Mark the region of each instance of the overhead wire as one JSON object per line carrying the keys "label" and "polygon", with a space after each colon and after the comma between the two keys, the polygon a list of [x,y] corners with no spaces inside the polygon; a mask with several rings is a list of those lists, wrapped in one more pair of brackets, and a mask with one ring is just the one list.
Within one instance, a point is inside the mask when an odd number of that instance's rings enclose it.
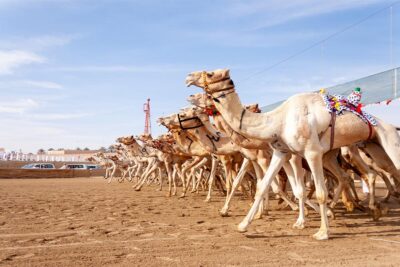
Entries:
{"label": "overhead wire", "polygon": [[[338,31],[337,31],[323,39],[316,42],[309,46],[304,48],[297,52],[269,66],[251,74],[246,77],[238,82],[242,83],[247,81],[254,77],[271,70],[280,65],[298,56],[299,56],[312,49],[345,32],[359,25],[380,13],[388,9],[392,8],[396,5],[400,3],[400,0],[398,0],[382,8],[377,10],[363,18],[345,27]],[[391,30],[393,27],[391,25]],[[391,42],[392,44],[392,39]]]}

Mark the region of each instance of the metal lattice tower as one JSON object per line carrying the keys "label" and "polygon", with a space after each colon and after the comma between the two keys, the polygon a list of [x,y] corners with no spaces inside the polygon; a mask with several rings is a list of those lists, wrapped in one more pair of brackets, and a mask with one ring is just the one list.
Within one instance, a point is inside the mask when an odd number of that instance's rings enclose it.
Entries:
{"label": "metal lattice tower", "polygon": [[145,113],[145,121],[144,134],[150,134],[151,136],[151,126],[150,109],[150,98],[148,98],[146,103],[143,104],[143,110]]}

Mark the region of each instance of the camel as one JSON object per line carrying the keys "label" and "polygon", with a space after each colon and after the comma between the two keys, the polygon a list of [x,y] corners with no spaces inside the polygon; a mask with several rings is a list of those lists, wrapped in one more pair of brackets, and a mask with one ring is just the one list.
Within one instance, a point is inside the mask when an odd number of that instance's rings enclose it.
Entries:
{"label": "camel", "polygon": [[[188,97],[189,102],[203,110],[208,114],[212,114],[216,127],[227,133],[228,135],[236,144],[245,148],[266,150],[268,154],[272,154],[272,151],[267,143],[254,138],[247,138],[233,131],[218,112],[215,107],[210,97],[200,93]],[[337,163],[331,161],[327,166],[330,172],[335,174],[339,181],[339,187],[332,202],[331,208],[333,208],[339,196],[341,189],[347,180],[339,175],[340,169]],[[296,173],[302,173],[301,163],[301,158],[293,154],[290,162]],[[295,181],[288,179],[291,185],[296,198],[300,199],[302,188],[298,189]],[[300,213],[299,218],[293,226],[295,228],[305,228],[303,223],[305,214]],[[220,212],[222,216],[226,216],[229,208],[229,203],[233,195],[231,195]],[[346,193],[347,198],[345,198],[350,200],[344,204],[348,206],[360,206],[354,200],[352,196]],[[273,181],[271,185],[274,193],[279,194],[283,194],[282,190]],[[305,203],[318,212],[318,208],[306,197]],[[254,112],[259,111],[258,105],[254,104],[246,107]],[[268,163],[269,161],[263,164],[264,168],[264,174]],[[333,217],[334,216],[332,211],[328,209],[328,214]],[[236,187],[240,182],[240,178],[234,184]],[[330,156],[329,160],[336,160],[334,157]],[[268,200],[268,194],[265,199]],[[207,126],[207,122],[203,123]],[[260,216],[257,213],[257,218]],[[297,207],[293,208],[297,210]]]}
{"label": "camel", "polygon": [[90,163],[91,162],[98,164],[103,168],[105,169],[105,173],[104,178],[106,179],[111,178],[115,168],[115,164],[110,159],[106,158],[102,152],[100,152],[98,153],[93,155],[87,159]]}
{"label": "camel", "polygon": [[[202,124],[195,128],[189,129],[187,131],[191,137],[198,141],[205,149],[211,153],[226,155],[238,155],[238,152],[245,159],[242,164],[240,175],[236,176],[232,189],[227,188],[227,196],[224,207],[220,212],[222,216],[226,216],[228,212],[230,200],[231,200],[235,190],[244,176],[250,166],[249,163],[251,163],[255,170],[257,178],[261,180],[263,173],[266,169],[269,162],[270,155],[268,151],[263,150],[247,149],[235,144],[230,138],[216,131],[210,123],[208,115],[200,108],[195,107],[186,110],[182,113],[179,114],[182,119],[189,118],[199,118],[202,122]],[[275,193],[279,193],[283,200],[290,205],[292,209],[297,209],[296,204],[291,201],[283,191],[276,190]],[[260,217],[264,207],[261,205],[258,216]],[[175,116],[175,123],[179,125],[178,116]]]}
{"label": "camel", "polygon": [[[327,191],[323,175],[323,155],[331,150],[363,141],[369,141],[370,138],[381,145],[398,171],[400,167],[400,139],[395,127],[377,118],[378,125],[373,127],[373,134],[369,133],[369,126],[354,114],[349,112],[337,117],[336,122],[334,139],[331,145],[331,134],[328,129],[331,121],[331,114],[326,108],[322,98],[318,93],[308,93],[298,94],[291,97],[271,112],[261,113],[246,112],[241,103],[232,80],[230,79],[229,70],[218,69],[212,72],[191,72],[186,79],[187,86],[194,85],[201,88],[213,98],[215,105],[223,117],[233,130],[245,137],[259,139],[269,143],[273,151],[270,165],[257,191],[255,200],[248,214],[238,226],[238,231],[245,232],[252,221],[267,188],[282,166],[288,165],[288,160],[292,153],[302,156],[308,164],[312,173],[316,189],[316,196],[320,207],[321,221],[320,229],[312,236],[318,240],[324,240],[329,238],[329,224],[327,216]],[[296,176],[300,187],[304,187],[303,181]]]}
{"label": "camel", "polygon": [[112,180],[116,171],[117,167],[115,163],[110,157],[111,156],[106,156],[104,153],[100,152],[98,152],[90,158],[87,160],[91,161],[98,162],[99,166],[100,165],[107,169],[106,170],[104,178],[107,179],[108,179],[108,183],[111,183]]}
{"label": "camel", "polygon": [[216,171],[217,164],[217,160],[215,157],[211,156],[209,152],[204,149],[199,143],[195,141],[184,131],[181,128],[174,125],[173,120],[170,115],[166,117],[162,117],[158,119],[158,123],[168,128],[170,132],[174,138],[176,142],[175,150],[183,155],[193,157],[193,161],[182,169],[181,174],[182,172],[181,178],[183,186],[183,191],[180,197],[185,197],[187,192],[190,176],[186,175],[187,171],[193,167],[198,166],[202,166],[207,163],[211,161],[211,165],[210,178],[208,179],[213,179]]}

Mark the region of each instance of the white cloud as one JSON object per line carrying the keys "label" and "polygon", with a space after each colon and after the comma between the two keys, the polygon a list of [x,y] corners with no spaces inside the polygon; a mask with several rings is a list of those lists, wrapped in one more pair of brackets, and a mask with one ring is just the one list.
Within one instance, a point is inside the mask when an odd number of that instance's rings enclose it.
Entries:
{"label": "white cloud", "polygon": [[3,51],[0,50],[0,75],[9,74],[13,73],[14,70],[19,67],[30,64],[37,63],[41,63],[46,62],[44,58],[34,53],[26,51],[19,50],[15,50]]}
{"label": "white cloud", "polygon": [[64,3],[75,2],[78,0],[0,0],[0,8],[16,6],[32,4],[47,3]]}
{"label": "white cloud", "polygon": [[0,40],[0,49],[14,49],[27,50],[34,51],[56,46],[63,46],[69,44],[73,40],[79,37],[79,35],[46,35],[30,37],[27,38],[15,37],[8,38],[7,40]]}
{"label": "white cloud", "polygon": [[22,99],[12,102],[13,101],[4,102],[0,102],[0,113],[18,114],[22,114],[29,110],[39,107],[39,103],[32,99]]}
{"label": "white cloud", "polygon": [[29,117],[33,119],[40,120],[48,121],[59,120],[65,120],[81,118],[86,117],[92,115],[88,113],[37,113],[39,114],[34,114],[30,116]]}
{"label": "white cloud", "polygon": [[189,68],[184,66],[162,65],[147,66],[145,65],[141,66],[129,65],[91,65],[87,66],[80,66],[62,67],[51,69],[55,71],[74,72],[134,72],[138,73],[151,72],[168,72],[185,71]]}
{"label": "white cloud", "polygon": [[31,87],[47,89],[62,89],[63,87],[63,86],[57,83],[49,81],[42,81],[28,80],[24,80],[26,81],[21,81],[25,84]]}

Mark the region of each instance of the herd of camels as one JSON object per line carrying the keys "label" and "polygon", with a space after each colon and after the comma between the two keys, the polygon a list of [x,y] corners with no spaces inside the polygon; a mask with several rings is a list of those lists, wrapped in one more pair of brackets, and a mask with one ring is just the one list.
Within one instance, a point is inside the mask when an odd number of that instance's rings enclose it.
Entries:
{"label": "herd of camels", "polygon": [[[304,229],[306,220],[307,206],[320,214],[321,222],[319,230],[313,237],[318,240],[329,239],[329,216],[334,216],[335,205],[341,201],[349,212],[357,209],[370,213],[375,220],[382,215],[380,204],[375,199],[375,181],[379,177],[384,181],[388,191],[383,202],[392,197],[400,200],[400,137],[396,127],[375,117],[376,125],[372,125],[353,112],[347,112],[335,117],[327,107],[320,93],[303,93],[292,96],[273,111],[261,113],[257,104],[246,106],[241,103],[228,69],[220,69],[210,72],[192,72],[186,78],[186,85],[202,88],[204,92],[188,96],[191,106],[169,116],[159,118],[158,123],[166,127],[169,132],[154,139],[149,135],[119,137],[117,140],[116,153],[112,156],[99,153],[89,159],[106,166],[106,176],[110,183],[117,169],[121,174],[119,181],[126,179],[135,182],[134,189],[138,191],[145,185],[156,183],[161,191],[166,176],[168,180],[167,197],[177,195],[177,185],[181,185],[182,191],[179,197],[187,197],[188,191],[195,192],[202,190],[207,191],[206,202],[210,201],[214,189],[226,195],[225,203],[219,213],[223,216],[228,215],[230,204],[238,190],[253,201],[249,211],[238,227],[239,232],[245,232],[253,220],[267,213],[270,188],[278,200],[299,213],[293,228]],[[361,179],[366,182],[370,191],[368,207],[362,206],[355,188],[355,179]],[[315,192],[316,200],[312,199]]]}

